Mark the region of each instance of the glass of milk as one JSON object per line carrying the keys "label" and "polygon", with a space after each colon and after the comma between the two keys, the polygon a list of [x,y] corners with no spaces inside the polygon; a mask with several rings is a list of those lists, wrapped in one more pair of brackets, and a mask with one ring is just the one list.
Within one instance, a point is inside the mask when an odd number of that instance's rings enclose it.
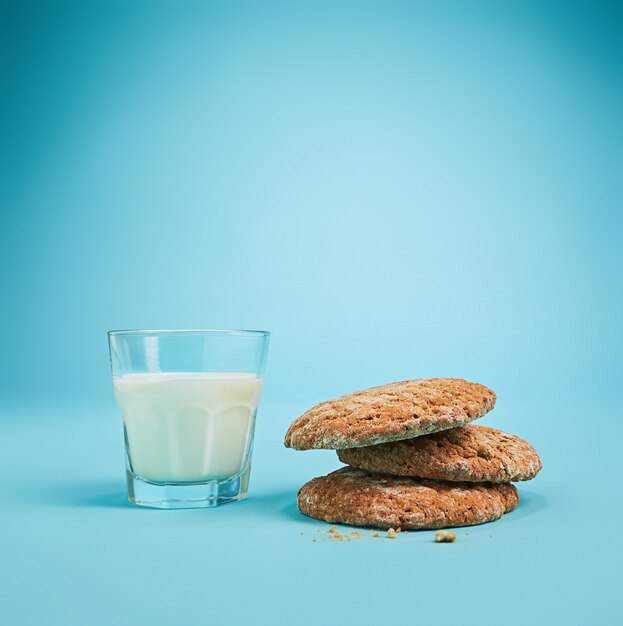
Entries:
{"label": "glass of milk", "polygon": [[203,508],[243,499],[247,496],[251,464],[255,419],[261,394],[270,333],[263,331],[228,330],[133,330],[108,332],[114,391],[123,419],[125,438],[127,483],[129,501],[139,505],[161,508]]}

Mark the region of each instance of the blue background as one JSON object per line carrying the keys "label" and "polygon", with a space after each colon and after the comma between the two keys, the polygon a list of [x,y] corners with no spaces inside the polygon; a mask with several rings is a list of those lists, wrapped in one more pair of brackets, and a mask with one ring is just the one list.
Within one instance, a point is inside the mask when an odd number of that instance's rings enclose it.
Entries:
{"label": "blue background", "polygon": [[[436,623],[440,624],[615,623],[622,551],[619,468],[621,351],[623,16],[619,3],[490,2],[5,2],[1,8],[0,237],[0,463],[3,479],[0,519],[0,623],[32,625],[215,623]],[[393,541],[311,542],[321,524],[297,513],[294,494],[302,482],[339,466],[333,452],[296,453],[281,446],[290,421],[314,403],[352,390],[403,378],[465,376],[497,391],[498,406],[484,421],[531,440],[542,456],[545,468],[535,481],[520,486],[522,504],[498,523],[462,530],[454,545],[435,545],[432,532],[413,533]],[[259,417],[250,500],[216,510],[163,512],[133,508],[125,503],[121,423],[112,395],[105,332],[110,328],[256,327],[272,331],[265,394]]]}

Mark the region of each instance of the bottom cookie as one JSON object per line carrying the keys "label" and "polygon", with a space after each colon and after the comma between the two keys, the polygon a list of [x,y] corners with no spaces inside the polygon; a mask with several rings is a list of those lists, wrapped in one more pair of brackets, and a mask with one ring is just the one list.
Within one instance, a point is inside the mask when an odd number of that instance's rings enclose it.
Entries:
{"label": "bottom cookie", "polygon": [[513,510],[519,501],[518,492],[512,484],[446,482],[434,480],[388,476],[350,467],[345,467],[322,477],[314,478],[303,486],[298,492],[298,507],[301,512],[311,517],[332,523],[383,528],[401,528],[406,530],[427,529],[474,525],[492,521]]}

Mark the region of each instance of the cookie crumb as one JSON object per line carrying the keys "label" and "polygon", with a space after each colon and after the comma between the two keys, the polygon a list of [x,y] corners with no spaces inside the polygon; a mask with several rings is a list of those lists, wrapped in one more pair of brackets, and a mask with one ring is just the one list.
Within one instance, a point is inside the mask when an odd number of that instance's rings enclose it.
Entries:
{"label": "cookie crumb", "polygon": [[447,531],[439,531],[435,534],[434,541],[437,543],[451,543],[456,540],[456,536],[454,533]]}
{"label": "cookie crumb", "polygon": [[[350,542],[354,540],[359,539],[365,536],[364,532],[353,528],[346,529],[342,534],[335,525],[329,528],[319,529],[315,531],[322,536],[318,538],[311,541],[325,541]],[[380,536],[376,532],[375,536]],[[371,530],[368,534],[372,534]],[[300,534],[303,535],[302,531]]]}
{"label": "cookie crumb", "polygon": [[397,536],[396,532],[393,528],[389,528],[387,532],[387,537],[393,539],[395,539]]}

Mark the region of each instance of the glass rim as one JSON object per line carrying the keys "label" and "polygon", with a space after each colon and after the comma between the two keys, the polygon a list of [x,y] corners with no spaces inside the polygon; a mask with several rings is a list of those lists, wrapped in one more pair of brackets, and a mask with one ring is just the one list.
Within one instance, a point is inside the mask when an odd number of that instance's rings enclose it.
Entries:
{"label": "glass rim", "polygon": [[108,336],[136,335],[175,334],[220,335],[260,337],[269,337],[271,332],[262,330],[230,329],[222,329],[192,328],[190,329],[138,329],[116,330],[111,330],[107,332]]}

